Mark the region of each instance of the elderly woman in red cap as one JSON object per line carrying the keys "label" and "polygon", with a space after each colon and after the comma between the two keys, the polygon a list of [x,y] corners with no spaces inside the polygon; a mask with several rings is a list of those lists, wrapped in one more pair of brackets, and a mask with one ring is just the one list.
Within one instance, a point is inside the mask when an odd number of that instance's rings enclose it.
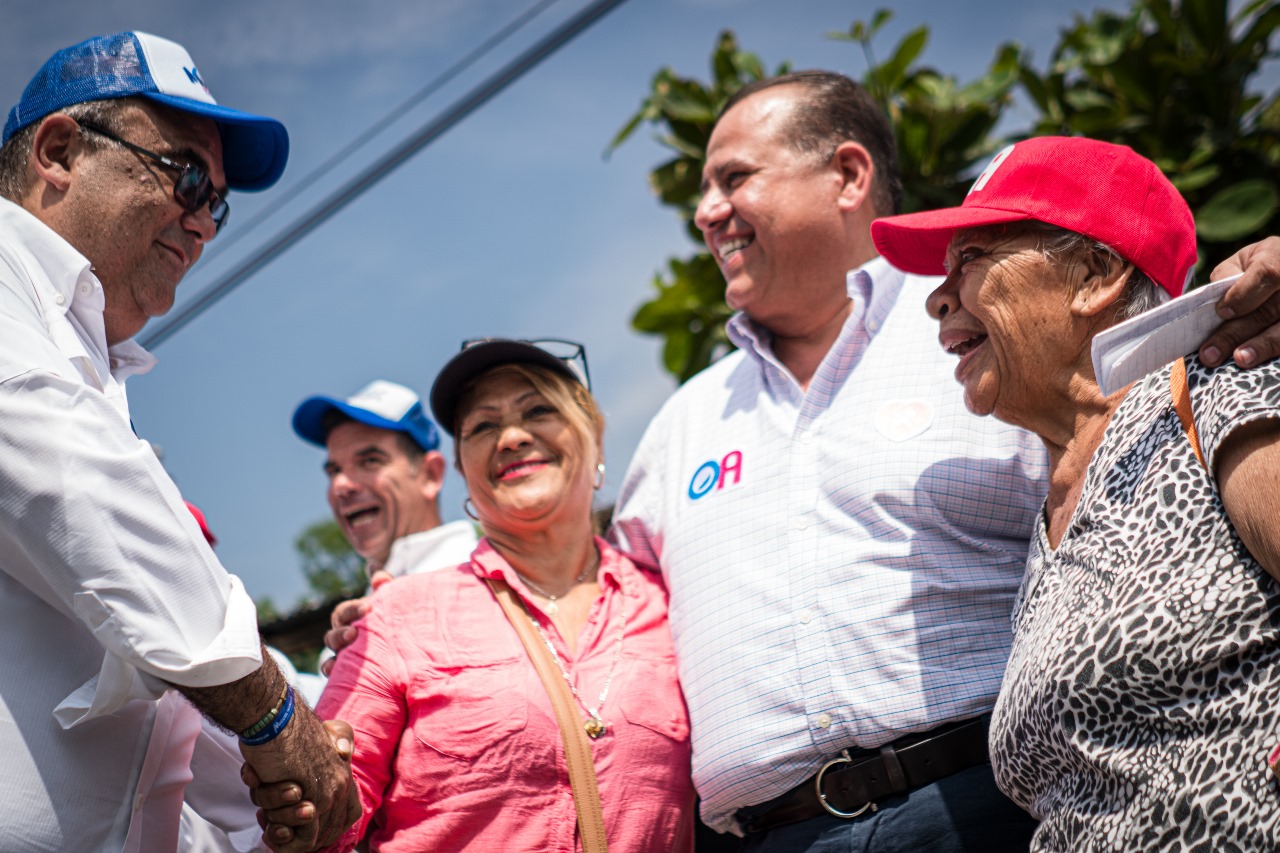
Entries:
{"label": "elderly woman in red cap", "polygon": [[688,717],[677,681],[665,588],[658,572],[640,568],[593,533],[592,498],[603,479],[603,418],[589,390],[583,349],[574,343],[501,340],[470,342],[439,373],[429,398],[437,423],[455,439],[456,462],[468,486],[467,510],[485,533],[467,564],[388,582],[375,595],[355,642],[341,654],[316,711],[324,718],[348,720],[355,732],[353,768],[363,807],[362,817],[335,849],[351,850],[367,832],[371,850],[596,851],[663,853],[691,850],[694,819]]}
{"label": "elderly woman in red cap", "polygon": [[1280,792],[1265,763],[1280,722],[1280,551],[1276,485],[1280,480],[1280,363],[1245,372],[1230,364],[1209,370],[1192,355],[1106,396],[1095,380],[1090,346],[1097,333],[1182,292],[1196,262],[1194,220],[1183,199],[1154,164],[1125,147],[1085,139],[1039,138],[1018,143],[996,157],[959,208],[881,219],[872,226],[876,246],[892,263],[910,272],[947,275],[927,303],[940,325],[940,343],[960,359],[955,372],[970,410],[1025,427],[1041,437],[1050,455],[1050,484],[1013,617],[1014,644],[991,727],[992,760],[1001,789],[1041,821],[1032,849],[1062,851],[1101,850],[1280,850]]}

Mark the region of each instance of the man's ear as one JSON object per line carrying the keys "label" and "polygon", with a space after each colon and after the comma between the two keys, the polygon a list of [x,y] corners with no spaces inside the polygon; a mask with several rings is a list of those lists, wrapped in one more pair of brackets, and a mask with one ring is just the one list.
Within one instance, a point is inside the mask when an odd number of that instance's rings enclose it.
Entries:
{"label": "man's ear", "polygon": [[834,164],[841,174],[841,189],[839,203],[842,209],[850,212],[858,209],[870,199],[874,178],[874,164],[870,154],[861,144],[850,140],[840,144],[833,155]]}
{"label": "man's ear", "polygon": [[63,113],[54,113],[41,120],[34,134],[30,166],[34,169],[39,183],[61,193],[65,193],[70,186],[72,178],[72,165],[76,157],[85,152],[85,144],[75,120]]}
{"label": "man's ear", "polygon": [[1134,269],[1134,265],[1117,257],[1101,252],[1089,251],[1083,261],[1082,279],[1076,287],[1070,306],[1072,313],[1081,317],[1095,317],[1117,304]]}
{"label": "man's ear", "polygon": [[436,499],[442,488],[446,466],[446,462],[442,454],[437,451],[430,451],[425,453],[421,463],[422,479],[423,477],[422,488],[424,496],[432,500]]}

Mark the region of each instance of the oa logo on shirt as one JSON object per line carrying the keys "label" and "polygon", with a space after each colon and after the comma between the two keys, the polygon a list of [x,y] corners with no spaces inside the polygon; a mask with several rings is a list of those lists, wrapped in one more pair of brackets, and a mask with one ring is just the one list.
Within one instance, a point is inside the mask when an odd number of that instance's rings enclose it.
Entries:
{"label": "oa logo on shirt", "polygon": [[696,501],[710,493],[724,488],[728,479],[732,476],[732,485],[737,485],[741,479],[743,456],[740,450],[732,450],[719,461],[709,460],[698,467],[689,482],[688,493],[689,498]]}

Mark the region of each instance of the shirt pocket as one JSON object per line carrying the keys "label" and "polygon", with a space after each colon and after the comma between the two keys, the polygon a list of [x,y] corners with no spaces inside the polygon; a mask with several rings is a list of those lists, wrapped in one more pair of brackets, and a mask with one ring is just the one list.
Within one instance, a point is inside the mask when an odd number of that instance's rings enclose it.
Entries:
{"label": "shirt pocket", "polygon": [[620,713],[629,723],[660,735],[666,740],[687,745],[689,738],[689,720],[684,700],[680,691],[674,659],[644,659],[623,657],[625,680],[619,702]]}
{"label": "shirt pocket", "polygon": [[416,682],[409,698],[409,726],[417,743],[440,756],[469,764],[500,762],[517,750],[513,742],[526,727],[528,720],[528,663],[523,658],[499,662],[444,669]]}

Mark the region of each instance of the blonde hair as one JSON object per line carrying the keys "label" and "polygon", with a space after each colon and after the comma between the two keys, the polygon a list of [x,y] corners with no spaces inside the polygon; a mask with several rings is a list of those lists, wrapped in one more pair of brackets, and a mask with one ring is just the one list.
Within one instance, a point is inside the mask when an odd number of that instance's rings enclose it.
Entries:
{"label": "blonde hair", "polygon": [[594,451],[598,461],[603,461],[603,443],[604,418],[593,396],[581,383],[542,365],[523,363],[508,363],[489,369],[468,381],[459,394],[453,427],[455,465],[461,472],[461,425],[469,408],[476,389],[481,380],[495,376],[512,376],[525,380],[563,415],[588,452]]}

